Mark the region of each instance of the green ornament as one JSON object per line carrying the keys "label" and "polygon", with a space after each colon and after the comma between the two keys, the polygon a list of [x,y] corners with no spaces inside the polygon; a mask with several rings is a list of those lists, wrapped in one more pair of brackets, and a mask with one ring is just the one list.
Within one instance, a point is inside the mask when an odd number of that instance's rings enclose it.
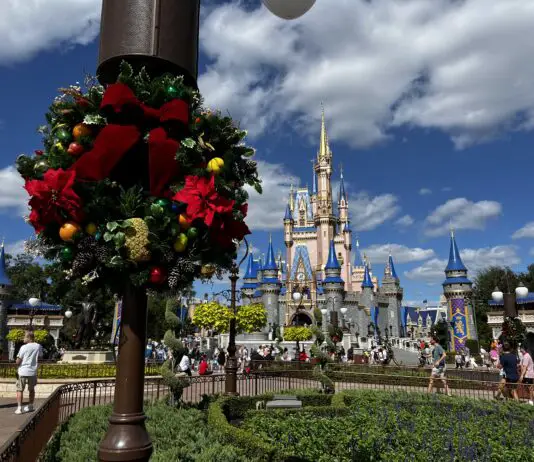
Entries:
{"label": "green ornament", "polygon": [[196,239],[198,235],[198,229],[194,227],[192,227],[187,230],[186,234],[189,240],[190,239]]}
{"label": "green ornament", "polygon": [[67,142],[71,141],[72,138],[71,133],[70,133],[66,130],[62,128],[56,132],[56,138],[62,142]]}
{"label": "green ornament", "polygon": [[36,162],[34,166],[34,172],[38,175],[40,175],[44,173],[48,170],[49,166],[46,160],[41,160],[37,162]]}
{"label": "green ornament", "polygon": [[70,247],[65,247],[61,249],[60,254],[60,259],[65,262],[68,262],[72,260],[74,256],[74,252],[72,248]]}
{"label": "green ornament", "polygon": [[159,198],[155,203],[160,206],[165,208],[169,206],[169,200],[168,200],[164,198]]}
{"label": "green ornament", "polygon": [[94,236],[95,238],[95,240],[99,241],[102,237],[102,233],[100,232],[96,232]]}
{"label": "green ornament", "polygon": [[178,94],[178,92],[177,88],[171,85],[169,85],[165,90],[165,92],[167,96],[172,98],[176,98]]}

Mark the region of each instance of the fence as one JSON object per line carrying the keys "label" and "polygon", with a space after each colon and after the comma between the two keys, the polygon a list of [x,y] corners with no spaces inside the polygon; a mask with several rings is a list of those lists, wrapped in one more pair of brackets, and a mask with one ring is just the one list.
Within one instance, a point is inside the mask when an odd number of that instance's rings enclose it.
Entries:
{"label": "fence", "polygon": [[[57,427],[73,414],[86,407],[112,403],[116,382],[112,379],[80,382],[64,385],[57,389],[33,415],[26,425],[15,433],[0,449],[0,462],[23,462],[36,460]],[[392,391],[426,392],[430,377],[398,373],[397,375],[369,373],[342,369],[328,371],[326,375],[319,375],[309,370],[277,370],[265,368],[251,374],[237,374],[237,390],[241,396],[255,396],[287,390],[317,389],[333,383],[336,392],[348,390],[368,389]],[[186,379],[189,385],[184,389],[182,400],[186,403],[199,403],[205,394],[211,396],[224,393],[226,376],[221,373],[208,376],[196,376]],[[497,382],[491,381],[468,380],[461,378],[448,378],[447,382],[452,395],[481,399],[492,399],[499,386]],[[160,377],[145,379],[144,397],[146,402],[154,402],[168,396],[169,390]],[[523,398],[527,398],[528,390],[524,385],[520,390]],[[438,390],[442,387],[441,380],[435,380],[434,385]]]}

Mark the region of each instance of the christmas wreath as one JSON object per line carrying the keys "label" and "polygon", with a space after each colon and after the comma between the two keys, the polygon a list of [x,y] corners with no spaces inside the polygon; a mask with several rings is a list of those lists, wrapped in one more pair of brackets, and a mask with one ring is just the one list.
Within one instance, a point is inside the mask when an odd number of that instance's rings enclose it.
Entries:
{"label": "christmas wreath", "polygon": [[167,75],[153,79],[143,70],[135,74],[129,64],[123,61],[117,83],[103,87],[93,78],[86,78],[83,89],[78,85],[63,88],[46,115],[47,125],[39,129],[44,139],[44,149],[35,151],[35,156],[20,155],[17,160],[17,168],[25,181],[25,188],[30,195],[28,221],[34,227],[44,258],[61,260],[67,278],[82,279],[85,283],[109,285],[120,290],[128,280],[137,286],[147,286],[157,290],[178,290],[198,277],[208,278],[229,268],[239,243],[249,231],[244,221],[247,213],[247,184],[262,192],[255,162],[250,159],[255,151],[243,143],[246,134],[229,117],[203,109],[199,92],[184,85],[181,77]]}

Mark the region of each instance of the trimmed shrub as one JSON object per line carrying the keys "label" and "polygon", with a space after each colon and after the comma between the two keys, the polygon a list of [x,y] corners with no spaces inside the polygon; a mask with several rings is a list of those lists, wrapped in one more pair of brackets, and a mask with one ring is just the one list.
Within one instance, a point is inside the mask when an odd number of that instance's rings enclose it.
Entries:
{"label": "trimmed shrub", "polygon": [[[192,409],[184,409],[178,410],[160,403],[146,408],[147,420],[147,429],[151,436],[154,446],[154,452],[150,462],[186,461],[191,462],[245,462],[250,461],[239,448],[218,442],[208,430],[205,414],[198,410]],[[56,433],[48,445],[43,456],[44,462],[86,462],[97,461],[97,451],[99,442],[103,437],[108,425],[108,419],[111,412],[111,406],[96,406],[83,409],[71,417]]]}

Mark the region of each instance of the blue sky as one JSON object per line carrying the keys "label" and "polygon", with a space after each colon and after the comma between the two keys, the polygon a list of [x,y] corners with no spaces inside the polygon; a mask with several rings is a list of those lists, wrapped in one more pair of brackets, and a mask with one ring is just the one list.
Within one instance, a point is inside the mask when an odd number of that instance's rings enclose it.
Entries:
{"label": "blue sky", "polygon": [[[534,22],[534,1],[508,0],[483,1],[421,0],[366,2],[355,0],[320,0],[304,18],[288,23],[272,16],[252,0],[244,2],[209,1],[203,10],[199,85],[208,105],[229,111],[250,132],[249,142],[256,147],[260,170],[264,178],[265,196],[251,198],[252,245],[264,252],[271,232],[275,243],[283,250],[281,225],[289,184],[311,184],[311,162],[318,148],[321,106],[324,102],[328,132],[336,166],[343,164],[349,197],[352,226],[372,261],[374,273],[381,277],[388,247],[392,248],[407,300],[438,299],[449,245],[448,229],[453,224],[461,252],[472,275],[488,264],[505,264],[522,271],[534,258],[534,214],[527,204],[531,187],[534,116],[534,49],[531,26]],[[33,232],[23,221],[25,194],[11,166],[18,154],[40,148],[40,140],[35,129],[44,122],[44,114],[58,88],[82,80],[85,72],[94,73],[96,67],[99,0],[34,0],[30,9],[24,1],[1,2],[0,10],[0,232],[10,249],[20,249],[20,242]],[[222,290],[222,283],[216,283],[213,290]]]}

